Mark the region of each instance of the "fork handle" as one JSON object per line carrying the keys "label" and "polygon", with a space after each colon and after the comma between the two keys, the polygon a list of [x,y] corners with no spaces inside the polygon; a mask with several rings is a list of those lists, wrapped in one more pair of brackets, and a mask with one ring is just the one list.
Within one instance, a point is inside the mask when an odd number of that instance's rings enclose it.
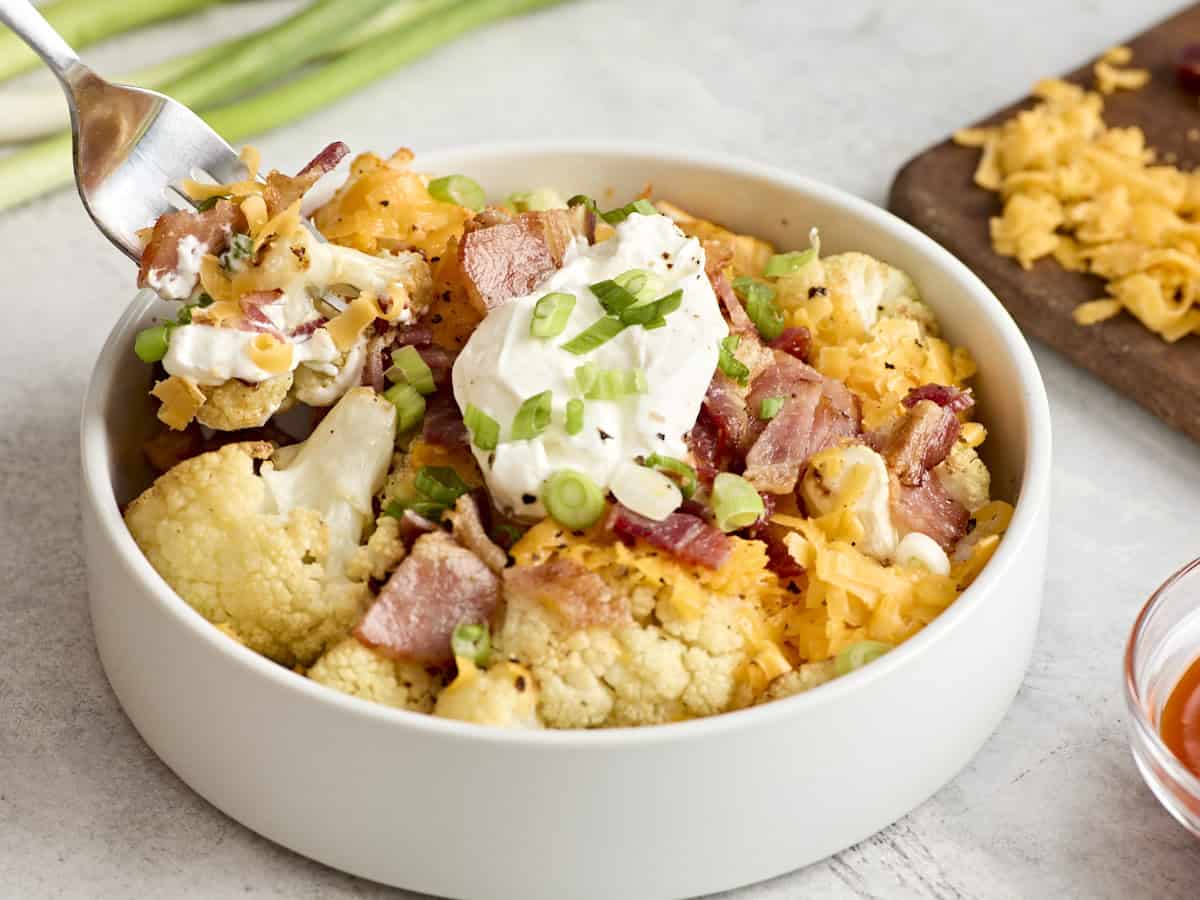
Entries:
{"label": "fork handle", "polygon": [[10,28],[41,57],[58,78],[68,92],[81,71],[86,71],[77,54],[28,0],[0,0],[0,20]]}

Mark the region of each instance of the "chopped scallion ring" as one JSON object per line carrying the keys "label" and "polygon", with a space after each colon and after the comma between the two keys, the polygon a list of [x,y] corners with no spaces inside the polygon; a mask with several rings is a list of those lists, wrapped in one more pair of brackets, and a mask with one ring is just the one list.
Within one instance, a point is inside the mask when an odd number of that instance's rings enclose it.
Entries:
{"label": "chopped scallion ring", "polygon": [[448,506],[453,505],[458,498],[471,489],[453,468],[446,466],[424,466],[418,472],[414,481],[414,488],[422,495],[432,501]]}
{"label": "chopped scallion ring", "polygon": [[140,330],[136,336],[134,350],[139,359],[146,363],[152,363],[160,361],[164,358],[168,350],[170,337],[170,327],[166,325],[159,325]]}
{"label": "chopped scallion ring", "polygon": [[568,208],[572,208],[576,206],[583,205],[593,213],[598,214],[597,206],[595,202],[589,195],[577,194],[568,199],[567,204]]}
{"label": "chopped scallion ring", "polygon": [[648,394],[648,383],[644,370],[640,368],[636,368],[625,371],[624,375],[626,394]]}
{"label": "chopped scallion ring", "polygon": [[677,310],[681,306],[683,293],[680,288],[673,292],[652,302],[631,307],[620,312],[620,320],[627,325],[644,325],[661,320],[665,323],[665,316]]}
{"label": "chopped scallion ring", "polygon": [[464,423],[471,434],[474,446],[481,450],[488,451],[494,450],[499,442],[499,423],[481,410],[472,404],[468,404],[464,414]]}
{"label": "chopped scallion ring", "polygon": [[486,196],[481,186],[472,179],[463,175],[450,175],[431,181],[428,186],[428,192],[433,198],[442,202],[453,203],[475,211],[483,210],[486,200]]}
{"label": "chopped scallion ring", "polygon": [[769,258],[762,273],[767,277],[778,277],[794,273],[802,269],[817,258],[817,252],[816,248],[811,247],[802,251],[793,251],[781,254],[776,254]]}
{"label": "chopped scallion ring", "polygon": [[562,207],[562,200],[560,194],[549,188],[540,188],[532,191],[510,194],[507,200],[508,205],[518,213],[541,211]]}
{"label": "chopped scallion ring", "polygon": [[595,386],[600,372],[599,367],[594,364],[589,362],[575,368],[574,374],[579,391],[586,396]]}
{"label": "chopped scallion ring", "polygon": [[436,389],[433,372],[414,346],[405,346],[391,354],[392,366],[384,374],[391,382],[406,382],[411,385],[420,393],[424,395],[432,394]]}
{"label": "chopped scallion ring", "polygon": [[402,434],[410,430],[422,421],[425,413],[426,404],[424,397],[411,385],[404,381],[393,385],[384,392],[383,396],[395,406],[397,411],[397,432]]}
{"label": "chopped scallion ring", "polygon": [[566,408],[566,414],[565,429],[568,435],[576,435],[582,431],[584,423],[584,402],[576,397],[568,401]]}
{"label": "chopped scallion ring", "polygon": [[405,511],[410,511],[423,518],[435,523],[439,522],[446,511],[446,506],[432,501],[414,500],[405,501],[397,500],[391,502],[385,507],[384,512],[388,516],[399,519],[403,518]]}
{"label": "chopped scallion ring", "polygon": [[752,525],[764,512],[765,508],[762,498],[757,491],[746,479],[734,474],[723,472],[717,475],[713,483],[711,502],[717,526],[723,531],[729,532]]}
{"label": "chopped scallion ring", "polygon": [[695,493],[698,487],[698,479],[696,471],[692,466],[678,459],[657,454],[651,454],[644,459],[643,465],[657,470],[673,478],[678,484],[684,499],[690,499]]}
{"label": "chopped scallion ring", "polygon": [[775,302],[776,290],[770,285],[745,276],[740,276],[734,279],[732,286],[735,292],[742,300],[748,315],[765,341],[773,341],[783,332],[785,322],[784,315]]}
{"label": "chopped scallion ring", "polygon": [[532,337],[549,338],[558,336],[565,328],[577,300],[572,294],[563,292],[552,292],[540,298],[535,305],[530,327],[530,333]]}
{"label": "chopped scallion ring", "polygon": [[605,508],[604,497],[598,485],[584,473],[569,469],[563,469],[550,476],[543,484],[541,498],[543,504],[551,516],[562,525],[571,529],[583,529],[595,524],[602,516]]}
{"label": "chopped scallion ring", "polygon": [[451,642],[452,652],[456,658],[467,659],[479,667],[487,667],[491,650],[489,629],[486,624],[468,623],[464,622],[457,625],[452,633]]}
{"label": "chopped scallion ring", "polygon": [[562,349],[576,355],[583,355],[594,350],[623,331],[626,326],[617,317],[605,316],[589,326],[569,341],[562,345]]}
{"label": "chopped scallion ring", "polygon": [[616,315],[637,303],[637,297],[614,280],[605,280],[588,286],[597,299],[608,315]]}
{"label": "chopped scallion ring", "polygon": [[511,438],[515,441],[534,439],[544,432],[550,421],[552,397],[552,391],[546,390],[525,400],[518,409],[513,421]]}
{"label": "chopped scallion ring", "polygon": [[659,295],[662,289],[662,280],[652,272],[644,269],[631,269],[611,279],[631,294],[635,296],[638,302],[647,302]]}
{"label": "chopped scallion ring", "polygon": [[846,645],[837,655],[835,659],[835,672],[840,676],[847,674],[873,661],[893,649],[893,645],[884,642],[871,640],[863,640]]}
{"label": "chopped scallion ring", "polygon": [[719,353],[718,366],[723,373],[734,380],[740,385],[747,385],[749,378],[749,368],[734,355],[740,340],[739,335],[729,335],[719,343]]}
{"label": "chopped scallion ring", "polygon": [[782,408],[784,401],[784,397],[774,396],[766,397],[761,400],[758,415],[759,419],[765,421],[769,421],[777,415]]}
{"label": "chopped scallion ring", "polygon": [[637,213],[644,215],[655,215],[659,212],[650,201],[642,197],[626,205],[600,214],[602,219],[610,225],[615,225],[623,221],[631,215]]}

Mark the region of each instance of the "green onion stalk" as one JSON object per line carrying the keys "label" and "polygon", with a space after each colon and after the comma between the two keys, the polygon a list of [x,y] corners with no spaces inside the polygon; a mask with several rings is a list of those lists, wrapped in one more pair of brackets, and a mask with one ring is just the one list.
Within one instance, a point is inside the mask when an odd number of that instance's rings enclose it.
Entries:
{"label": "green onion stalk", "polygon": [[[224,76],[213,75],[210,95],[196,77],[201,70],[212,71],[217,62],[205,54],[195,53],[193,68],[185,67],[178,79],[161,85],[163,92],[174,96],[177,83],[181,83],[189,101],[228,142],[238,143],[253,135],[272,130],[313,113],[472,30],[501,19],[555,5],[563,0],[420,0],[400,10],[378,14],[386,26],[377,32],[373,27],[340,36],[338,46],[352,39],[360,40],[335,57],[282,84],[212,110],[212,96],[223,97],[231,87]],[[71,135],[64,133],[34,142],[0,160],[0,210],[7,209],[71,183]],[[281,33],[284,23],[231,43],[238,52],[252,53],[257,37],[266,36],[274,48],[308,36],[311,19]],[[279,77],[279,68],[272,63],[263,70],[269,77],[244,76],[238,86],[240,92],[254,91]],[[297,50],[291,61],[312,60],[337,48],[322,42],[321,47]],[[344,0],[328,0],[319,6],[335,7],[340,11],[352,5]]]}
{"label": "green onion stalk", "polygon": [[[39,11],[64,39],[77,50],[130,30],[199,10],[215,4],[218,0],[59,0],[39,6]],[[6,30],[0,34],[0,79],[6,79],[38,67],[40,59],[15,33]]]}

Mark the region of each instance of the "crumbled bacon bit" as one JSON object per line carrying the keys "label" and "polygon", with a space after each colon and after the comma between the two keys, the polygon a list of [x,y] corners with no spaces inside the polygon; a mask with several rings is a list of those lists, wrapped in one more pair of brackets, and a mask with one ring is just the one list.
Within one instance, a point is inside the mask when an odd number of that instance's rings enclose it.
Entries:
{"label": "crumbled bacon bit", "polygon": [[717,570],[727,560],[731,552],[730,540],[719,529],[700,518],[686,513],[676,512],[657,522],[642,516],[617,503],[611,509],[605,523],[607,528],[629,545],[639,538],[653,547],[666,551],[676,558],[687,563]]}

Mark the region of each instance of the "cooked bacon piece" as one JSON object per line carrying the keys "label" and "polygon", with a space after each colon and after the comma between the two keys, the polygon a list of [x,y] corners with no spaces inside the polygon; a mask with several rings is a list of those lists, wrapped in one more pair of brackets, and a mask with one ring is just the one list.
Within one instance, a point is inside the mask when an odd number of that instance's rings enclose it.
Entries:
{"label": "cooked bacon piece", "polygon": [[361,385],[373,388],[378,393],[382,393],[386,388],[386,380],[384,374],[388,366],[385,357],[387,352],[384,335],[375,335],[368,340],[365,350],[363,370],[360,380]]}
{"label": "cooked bacon piece", "polygon": [[570,627],[577,629],[597,626],[608,627],[630,622],[632,618],[626,595],[614,593],[600,576],[590,571],[574,560],[560,557],[534,566],[520,566],[507,569],[503,575],[505,595],[511,604],[516,599],[537,602],[559,614]]}
{"label": "cooked bacon piece", "polygon": [[780,350],[802,361],[807,363],[811,347],[811,332],[805,327],[801,326],[793,328],[786,328],[776,338],[767,345],[774,349]]}
{"label": "cooked bacon piece", "polygon": [[930,400],[943,408],[955,412],[964,412],[974,407],[974,399],[971,389],[961,389],[956,387],[930,383],[910,390],[902,402],[905,407],[910,409],[917,405],[921,400]]}
{"label": "cooked bacon piece", "polygon": [[439,530],[420,537],[409,554],[386,582],[354,633],[361,642],[392,658],[438,665],[453,661],[450,641],[454,628],[461,623],[484,623],[490,619],[496,608],[500,594],[500,579],[471,551],[461,546],[449,535]]}
{"label": "cooked bacon piece", "polygon": [[889,467],[904,485],[911,487],[920,486],[926,479],[926,474],[946,458],[958,437],[961,426],[954,412],[929,400],[919,400],[892,429],[883,446],[882,453]]}
{"label": "cooked bacon piece", "polygon": [[342,142],[333,142],[327,146],[302,168],[296,176],[288,176],[278,172],[271,172],[267,177],[263,195],[269,216],[274,216],[286,209],[299,199],[324,175],[335,168],[349,152],[348,146]]}
{"label": "cooked bacon piece", "polygon": [[328,321],[325,317],[319,316],[303,323],[295,327],[289,332],[289,336],[293,338],[302,338],[310,336],[317,330],[325,325]]}
{"label": "cooked bacon piece", "polygon": [[778,413],[762,429],[746,457],[746,478],[759,490],[777,494],[792,492],[804,465],[812,455],[859,433],[861,420],[858,398],[839,381],[821,376],[815,369],[783,351],[775,351],[775,365],[755,380],[749,399],[751,412],[757,411],[767,397],[782,397],[785,401]]}
{"label": "cooked bacon piece", "polygon": [[457,541],[472,552],[494,572],[499,572],[506,567],[508,558],[507,553],[493,542],[487,535],[479,506],[476,499],[469,493],[459,497],[452,512],[448,514],[454,536]]}
{"label": "cooked bacon piece", "polygon": [[717,569],[728,559],[731,549],[729,538],[713,525],[694,515],[676,512],[659,522],[646,518],[617,503],[611,508],[605,526],[627,544],[632,544],[636,539],[640,539],[686,563]]}
{"label": "cooked bacon piece", "polygon": [[497,209],[485,210],[468,223],[458,247],[458,260],[468,297],[482,314],[510,300],[529,293],[546,276],[561,266],[566,249],[576,237],[584,237],[590,242],[594,237],[595,217],[585,206],[525,213],[512,217]]}
{"label": "cooked bacon piece", "polygon": [[693,460],[699,479],[709,485],[718,473],[729,469],[733,455],[725,433],[705,406],[702,406],[697,421],[686,437],[687,444],[692,454]]}
{"label": "cooked bacon piece", "polygon": [[435,393],[426,398],[426,410],[422,431],[422,439],[427,443],[448,448],[469,446],[469,434],[463,421],[462,415],[449,387],[445,385]]}
{"label": "cooked bacon piece", "polygon": [[396,332],[395,345],[400,346],[410,345],[420,348],[427,347],[433,344],[433,336],[431,326],[423,322],[418,322],[398,328]]}
{"label": "cooked bacon piece", "polygon": [[[714,291],[724,310],[732,332],[758,341],[759,337],[757,329],[734,292],[725,271],[725,265],[715,265],[711,251],[706,258],[706,272]],[[712,242],[705,242],[704,246],[707,252]]]}
{"label": "cooked bacon piece", "polygon": [[946,492],[938,478],[925,478],[923,483],[916,487],[905,485],[894,473],[890,480],[889,502],[893,523],[902,534],[914,531],[924,533],[936,541],[947,553],[952,552],[958,541],[968,532],[969,512],[965,507]]}
{"label": "cooked bacon piece", "polygon": [[455,359],[455,355],[435,345],[418,348],[418,352],[422,359],[431,369],[435,383],[440,386],[449,383]]}
{"label": "cooked bacon piece", "polygon": [[718,369],[714,374],[703,401],[703,408],[720,431],[725,444],[737,453],[744,453],[752,442],[754,425],[751,414],[748,410],[743,390],[731,379]]}
{"label": "cooked bacon piece", "polygon": [[[240,209],[227,200],[221,198],[210,208],[202,212],[177,211],[161,216],[154,225],[151,236],[142,252],[137,283],[142,288],[150,286],[151,278],[160,282],[177,272],[179,243],[183,239],[190,236],[195,238],[204,253],[218,255],[225,250],[234,231],[245,231],[247,227],[245,218]],[[194,277],[191,286],[173,293],[173,299],[187,299],[195,285]]]}
{"label": "cooked bacon piece", "polygon": [[242,321],[239,326],[240,330],[261,332],[269,334],[281,341],[286,341],[286,337],[264,311],[262,307],[276,301],[283,294],[282,290],[277,290],[253,292],[243,296],[238,300],[242,311]]}

